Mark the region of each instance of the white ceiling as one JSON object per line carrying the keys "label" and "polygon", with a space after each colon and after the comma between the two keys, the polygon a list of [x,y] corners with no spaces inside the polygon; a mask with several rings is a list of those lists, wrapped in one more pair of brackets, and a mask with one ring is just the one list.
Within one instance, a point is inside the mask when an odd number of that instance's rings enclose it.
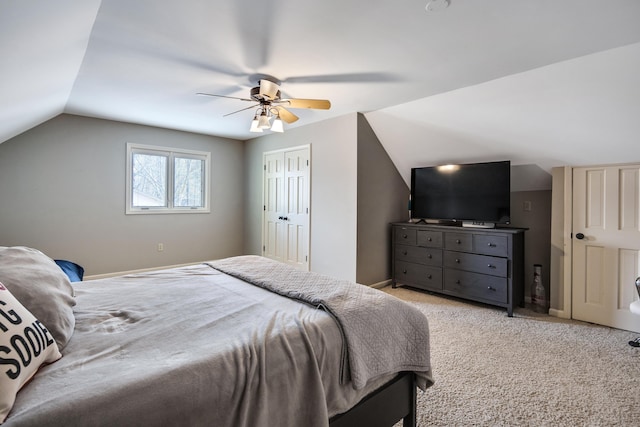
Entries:
{"label": "white ceiling", "polygon": [[288,97],[331,99],[331,110],[293,110],[301,119],[287,129],[355,112],[364,112],[398,169],[406,176],[411,166],[460,161],[510,159],[517,164],[535,164],[545,170],[557,165],[639,161],[640,100],[640,1],[634,0],[452,0],[448,9],[430,14],[425,11],[426,0],[330,0],[309,2],[292,0],[135,0],[67,0],[31,2],[12,0],[0,2],[0,143],[63,112],[247,140],[256,136],[248,132],[253,109],[222,117],[252,104],[237,100],[196,96],[197,91],[247,98],[258,74],[272,75],[282,81],[282,93]]}

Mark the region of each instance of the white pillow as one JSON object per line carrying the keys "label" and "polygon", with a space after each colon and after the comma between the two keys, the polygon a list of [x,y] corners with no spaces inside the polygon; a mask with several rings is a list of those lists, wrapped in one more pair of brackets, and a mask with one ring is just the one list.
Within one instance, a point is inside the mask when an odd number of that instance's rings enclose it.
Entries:
{"label": "white pillow", "polygon": [[74,331],[75,321],[73,310],[75,303],[74,292],[69,278],[53,260],[38,250],[26,247],[0,247],[0,280],[23,306],[48,327],[60,350],[64,348]]}
{"label": "white pillow", "polygon": [[4,285],[0,282],[0,420],[0,424],[4,422],[14,403],[17,394],[24,384],[28,382],[43,364],[54,362],[62,357],[55,340],[45,326],[18,301]]}

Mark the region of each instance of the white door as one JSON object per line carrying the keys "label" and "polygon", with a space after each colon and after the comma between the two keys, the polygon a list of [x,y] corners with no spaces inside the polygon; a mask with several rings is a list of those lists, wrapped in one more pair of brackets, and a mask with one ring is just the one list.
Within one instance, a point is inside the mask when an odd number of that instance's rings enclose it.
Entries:
{"label": "white door", "polygon": [[640,165],[575,168],[573,172],[573,267],[572,318],[622,329],[640,332],[640,318],[630,313],[629,304],[638,298],[634,283],[639,274],[640,258]]}
{"label": "white door", "polygon": [[292,265],[304,270],[309,270],[309,233],[310,167],[309,146],[298,148],[264,153],[264,191],[263,252],[264,256]]}
{"label": "white door", "polygon": [[263,255],[270,258],[280,261],[284,261],[285,257],[284,229],[284,223],[278,218],[282,218],[283,204],[284,157],[282,152],[276,153],[264,153],[264,175],[263,182],[264,186],[263,195]]}

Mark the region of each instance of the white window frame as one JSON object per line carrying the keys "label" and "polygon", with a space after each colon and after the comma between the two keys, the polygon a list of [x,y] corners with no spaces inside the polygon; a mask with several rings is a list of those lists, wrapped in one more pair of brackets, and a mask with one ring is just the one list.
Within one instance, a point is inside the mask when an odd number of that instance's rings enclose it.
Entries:
{"label": "white window frame", "polygon": [[[211,153],[207,152],[139,144],[133,143],[127,143],[126,176],[126,195],[125,214],[164,214],[187,213],[210,213],[210,163]],[[166,194],[167,206],[159,206],[139,207],[133,206],[133,179],[132,175],[133,171],[133,153],[157,155],[167,157],[167,169]],[[179,207],[173,206],[174,198],[174,161],[175,157],[196,159],[204,161],[203,196],[204,202],[202,207]]]}

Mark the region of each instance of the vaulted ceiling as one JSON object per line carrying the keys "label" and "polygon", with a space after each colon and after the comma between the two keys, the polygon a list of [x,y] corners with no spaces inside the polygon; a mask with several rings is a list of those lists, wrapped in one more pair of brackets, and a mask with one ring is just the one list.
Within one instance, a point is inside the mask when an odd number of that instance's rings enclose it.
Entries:
{"label": "vaulted ceiling", "polygon": [[510,159],[520,165],[534,164],[543,169],[565,164],[621,163],[640,160],[640,16],[638,0],[535,0],[450,0],[448,9],[445,0],[433,0],[438,12],[429,13],[425,8],[429,0],[330,0],[310,2],[291,0],[108,0],[66,0],[34,2],[12,0],[0,2],[0,143],[62,113],[67,113],[149,125],[245,140],[256,136],[248,131],[254,109],[223,116],[253,105],[241,100],[196,96],[199,91],[246,99],[261,74],[282,80],[283,97],[330,99],[331,110],[293,110],[301,118],[285,130],[355,112],[363,112],[401,173],[406,174],[412,166],[461,161]]}

